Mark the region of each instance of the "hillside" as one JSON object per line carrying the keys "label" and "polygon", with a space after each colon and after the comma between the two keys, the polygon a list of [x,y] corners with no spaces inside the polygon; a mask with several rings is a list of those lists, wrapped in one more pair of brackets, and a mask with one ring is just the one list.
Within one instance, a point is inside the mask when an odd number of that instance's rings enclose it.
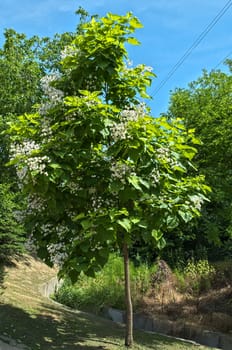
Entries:
{"label": "hillside", "polygon": [[[41,295],[40,290],[42,284],[48,281],[56,275],[56,271],[46,266],[40,261],[28,256],[13,261],[11,265],[6,268],[1,268],[0,319],[0,338],[12,338],[19,344],[24,344],[30,349],[54,350],[63,349],[69,350],[80,349],[85,349],[89,350],[98,349],[103,349],[114,350],[124,348],[123,344],[124,330],[123,326],[102,319],[95,316],[65,308],[55,303]],[[139,332],[135,332],[135,345],[132,349],[146,350],[146,349],[169,350],[185,350],[189,349],[202,350],[207,348],[203,346],[196,346],[172,339]]]}

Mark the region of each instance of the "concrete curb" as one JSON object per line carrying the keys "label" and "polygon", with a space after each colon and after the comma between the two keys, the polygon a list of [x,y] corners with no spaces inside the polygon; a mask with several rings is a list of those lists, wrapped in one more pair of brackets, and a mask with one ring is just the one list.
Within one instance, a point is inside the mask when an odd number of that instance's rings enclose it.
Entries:
{"label": "concrete curb", "polygon": [[[177,322],[164,319],[156,319],[153,317],[142,314],[134,314],[134,329],[137,329],[172,337],[181,340],[186,341],[190,341],[191,343],[205,345],[209,347],[221,349],[226,350],[232,350],[232,335],[209,331],[201,328],[201,327],[194,326],[178,321]],[[123,311],[111,308],[103,310],[102,316],[111,320],[115,322],[121,323],[125,323],[125,312]]]}
{"label": "concrete curb", "polygon": [[52,279],[47,282],[43,284],[39,287],[39,292],[44,296],[48,298],[50,298],[51,295],[54,294],[57,289],[62,286],[63,281],[58,279],[57,277],[53,277]]}

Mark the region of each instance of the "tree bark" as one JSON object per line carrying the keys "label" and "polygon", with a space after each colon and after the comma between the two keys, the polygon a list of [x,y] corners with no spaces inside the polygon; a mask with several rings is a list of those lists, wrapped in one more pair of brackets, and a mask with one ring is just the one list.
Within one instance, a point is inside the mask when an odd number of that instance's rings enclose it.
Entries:
{"label": "tree bark", "polygon": [[128,248],[127,244],[125,243],[124,242],[123,249],[124,265],[125,293],[126,313],[126,327],[125,342],[125,346],[130,347],[132,347],[133,343],[133,310],[131,298],[130,281],[129,261]]}

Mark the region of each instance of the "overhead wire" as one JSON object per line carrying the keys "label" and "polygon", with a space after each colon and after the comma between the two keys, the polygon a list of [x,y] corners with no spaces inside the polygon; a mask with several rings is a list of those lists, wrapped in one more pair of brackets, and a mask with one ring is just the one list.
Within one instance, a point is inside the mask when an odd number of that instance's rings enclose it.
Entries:
{"label": "overhead wire", "polygon": [[223,63],[224,63],[226,59],[232,55],[232,49],[217,65],[216,63],[216,66],[212,69],[215,70]]}
{"label": "overhead wire", "polygon": [[232,5],[232,0],[229,0],[214,18],[197,38],[189,48],[188,48],[184,54],[172,68],[167,75],[159,84],[155,89],[153,93],[151,93],[151,96],[155,96],[167,82],[173,75],[176,71],[185,61],[196,47],[200,44],[205,37],[212,29],[226,12],[227,12]]}

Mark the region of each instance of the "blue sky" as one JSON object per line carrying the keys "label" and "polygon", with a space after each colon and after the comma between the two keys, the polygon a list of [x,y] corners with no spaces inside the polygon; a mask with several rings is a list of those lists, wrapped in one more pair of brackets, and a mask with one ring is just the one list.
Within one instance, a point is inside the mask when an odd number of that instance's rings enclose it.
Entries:
{"label": "blue sky", "polygon": [[[121,14],[131,11],[138,17],[145,27],[137,31],[136,36],[141,41],[141,46],[129,48],[129,55],[134,64],[144,63],[154,68],[154,72],[157,76],[153,83],[150,93],[153,95],[157,87],[206,27],[226,4],[229,0],[78,0],[19,0],[0,0],[0,21],[1,25],[0,36],[0,44],[3,44],[3,32],[5,28],[11,28],[29,35],[51,36],[57,32],[74,31],[77,23],[76,9],[80,6],[84,7],[90,14],[97,14],[102,16],[109,12]],[[232,5],[200,44],[154,97],[150,104],[154,117],[167,110],[170,91],[178,87],[186,87],[189,82],[199,77],[203,68],[210,70],[216,67],[228,54],[232,57]],[[218,68],[225,69],[222,63]]]}

